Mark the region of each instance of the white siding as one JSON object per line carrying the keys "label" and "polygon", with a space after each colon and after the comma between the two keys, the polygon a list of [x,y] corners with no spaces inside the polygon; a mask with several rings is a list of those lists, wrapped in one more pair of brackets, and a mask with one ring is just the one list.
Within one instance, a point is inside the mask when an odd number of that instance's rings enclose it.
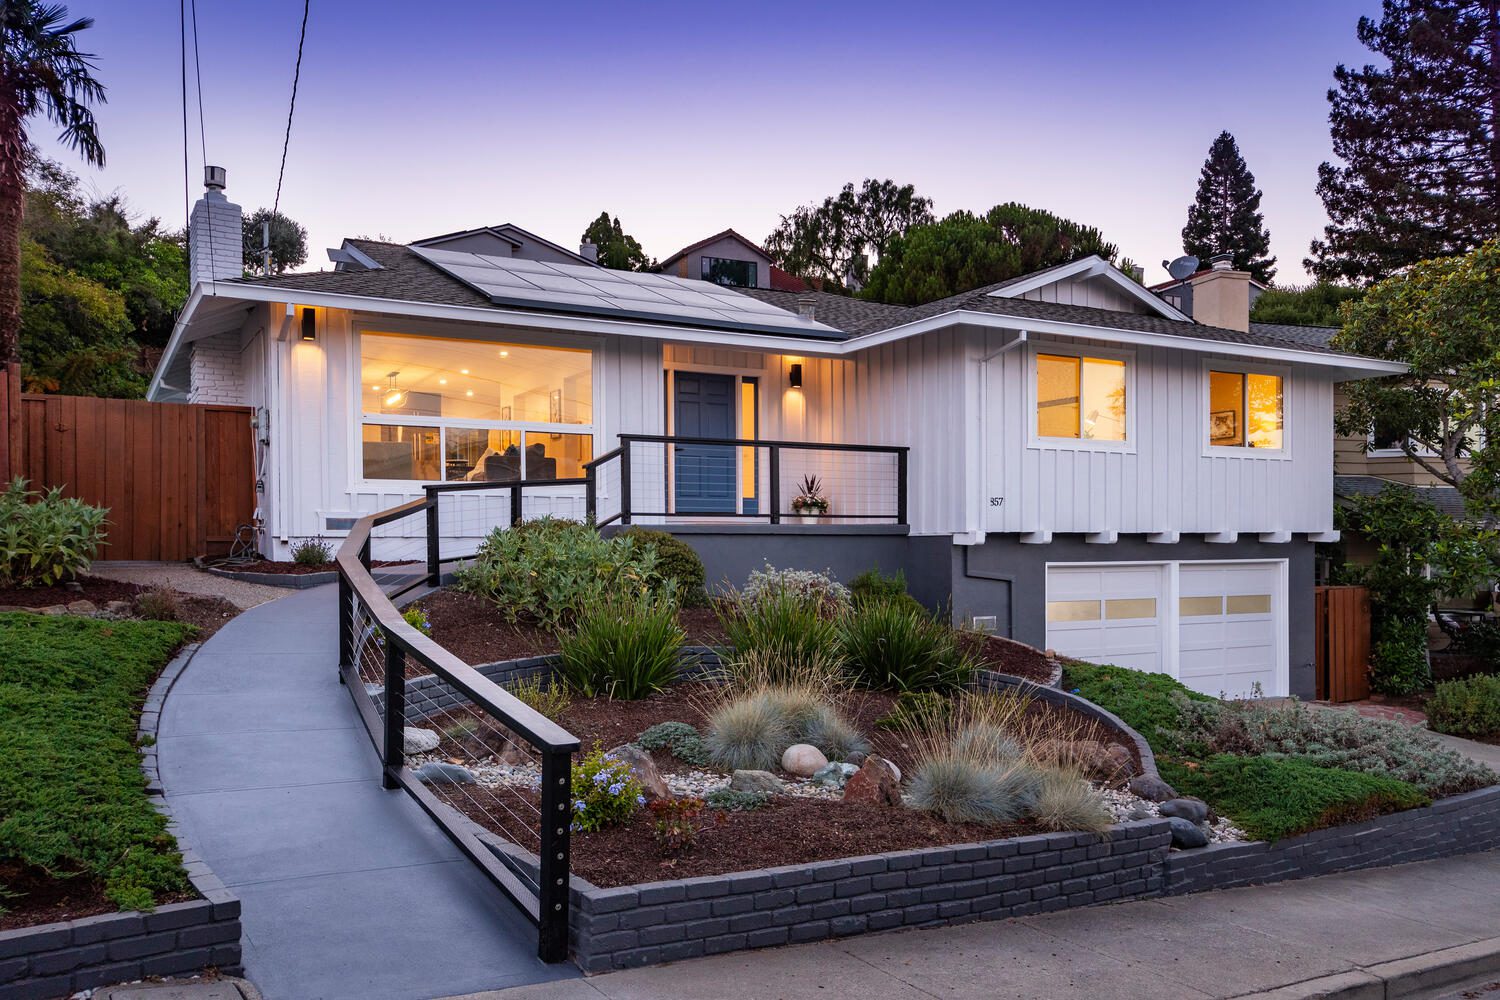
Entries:
{"label": "white siding", "polygon": [[1147,312],[1147,306],[1108,281],[1094,280],[1070,279],[1049,284],[1025,293],[1019,297],[1026,300],[1049,302],[1136,313]]}

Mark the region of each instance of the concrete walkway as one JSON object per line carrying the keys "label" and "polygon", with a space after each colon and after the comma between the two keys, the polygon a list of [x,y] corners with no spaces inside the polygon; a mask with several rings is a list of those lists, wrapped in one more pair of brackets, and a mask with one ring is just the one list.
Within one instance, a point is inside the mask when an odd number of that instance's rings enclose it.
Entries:
{"label": "concrete walkway", "polygon": [[1457,858],[1245,889],[1074,910],[1037,917],[940,929],[870,935],[832,942],[736,954],[579,980],[469,996],[465,1000],[700,1000],[765,997],[867,1000],[874,998],[1007,998],[1041,1000],[1082,997],[1178,1000],[1241,997],[1284,988],[1276,997],[1412,995],[1404,990],[1385,992],[1400,976],[1465,957],[1472,965],[1448,979],[1469,977],[1474,963],[1493,972],[1500,959],[1500,851]]}
{"label": "concrete walkway", "polygon": [[242,901],[246,972],[268,1000],[414,1000],[577,976],[572,965],[546,966],[535,958],[535,929],[442,835],[406,794],[381,789],[377,756],[336,673],[335,587],[295,592],[249,610],[224,626],[202,646],[168,696],[160,725],[159,762],[166,796],[190,843]]}

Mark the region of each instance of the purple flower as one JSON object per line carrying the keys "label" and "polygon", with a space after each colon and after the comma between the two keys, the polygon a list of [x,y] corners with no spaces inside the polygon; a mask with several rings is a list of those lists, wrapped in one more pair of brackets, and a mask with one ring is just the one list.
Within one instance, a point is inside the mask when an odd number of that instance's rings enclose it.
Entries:
{"label": "purple flower", "polygon": [[622,793],[624,786],[622,782],[617,782],[617,783],[610,785],[608,789],[608,793],[613,796],[617,796]]}

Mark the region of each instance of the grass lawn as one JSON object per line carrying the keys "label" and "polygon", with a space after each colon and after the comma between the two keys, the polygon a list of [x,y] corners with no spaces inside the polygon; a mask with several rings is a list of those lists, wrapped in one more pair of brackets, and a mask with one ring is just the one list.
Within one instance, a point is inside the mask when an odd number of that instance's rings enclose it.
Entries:
{"label": "grass lawn", "polygon": [[174,839],[166,832],[166,821],[149,802],[135,739],[139,710],[150,682],[192,629],[179,623],[101,620],[8,612],[0,615],[0,906],[24,911],[29,903],[19,888],[55,878],[92,884],[107,902],[122,909],[151,908],[158,899],[189,889]]}

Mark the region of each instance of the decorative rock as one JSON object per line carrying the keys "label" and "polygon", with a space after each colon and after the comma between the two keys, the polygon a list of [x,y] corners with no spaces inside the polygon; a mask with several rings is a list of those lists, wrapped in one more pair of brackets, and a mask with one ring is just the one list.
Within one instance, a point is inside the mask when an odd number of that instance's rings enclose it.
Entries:
{"label": "decorative rock", "polygon": [[882,763],[891,771],[896,782],[899,783],[902,779],[902,773],[899,767],[892,761],[886,758],[876,758]]}
{"label": "decorative rock", "polygon": [[1206,846],[1209,841],[1208,835],[1194,823],[1180,817],[1169,817],[1168,821],[1171,829],[1172,845],[1182,849],[1192,849]]}
{"label": "decorative rock", "polygon": [[426,729],[413,727],[403,727],[403,751],[407,754],[416,754],[430,752],[438,747],[441,741],[440,736],[434,731]]}
{"label": "decorative rock", "polygon": [[130,603],[122,600],[107,601],[104,607],[105,613],[114,616],[126,616],[130,614],[132,610]]}
{"label": "decorative rock", "polygon": [[64,615],[68,613],[67,607],[63,605],[53,605],[34,609],[36,613],[52,616]]}
{"label": "decorative rock", "polygon": [[844,787],[848,779],[859,770],[858,766],[845,762],[833,762],[818,770],[812,777],[812,783],[821,787],[836,788],[840,789]]}
{"label": "decorative rock", "polygon": [[855,774],[849,777],[844,788],[843,798],[845,802],[881,805],[900,806],[902,801],[895,765],[877,756],[870,756]]}
{"label": "decorative rock", "polygon": [[791,774],[801,777],[810,777],[829,764],[828,758],[817,748],[808,744],[794,744],[786,749],[781,760],[782,769]]}
{"label": "decorative rock", "polygon": [[758,792],[774,795],[784,793],[786,789],[784,782],[770,772],[759,770],[734,770],[728,787],[735,791]]}
{"label": "decorative rock", "polygon": [[81,599],[71,602],[66,606],[68,613],[76,615],[86,615],[90,616],[96,614],[99,609],[93,602]]}
{"label": "decorative rock", "polygon": [[1140,797],[1155,802],[1164,802],[1177,797],[1176,791],[1167,783],[1159,777],[1147,775],[1140,775],[1131,779],[1128,784],[1129,791]]}
{"label": "decorative rock", "polygon": [[63,585],[64,589],[74,592],[81,593],[83,588],[81,583],[75,580],[64,581]]}
{"label": "decorative rock", "polygon": [[865,751],[855,750],[848,753],[845,758],[845,762],[856,766],[856,768],[863,763],[868,756]]}
{"label": "decorative rock", "polygon": [[1127,814],[1127,818],[1131,820],[1142,820],[1155,817],[1159,814],[1144,802],[1137,802],[1135,805],[1131,806]]}
{"label": "decorative rock", "polygon": [[461,766],[444,762],[429,762],[416,769],[413,773],[418,780],[428,784],[448,784],[459,785],[474,784],[476,779],[473,773]]}
{"label": "decorative rock", "polygon": [[1134,776],[1136,770],[1134,760],[1129,749],[1120,744],[1110,744],[1105,750],[1105,755],[1111,763],[1114,779],[1121,780]]}
{"label": "decorative rock", "polygon": [[626,764],[642,788],[643,793],[647,800],[668,799],[673,797],[671,792],[650,754],[642,748],[633,744],[625,744],[610,750],[606,755]]}
{"label": "decorative rock", "polygon": [[1207,804],[1202,800],[1194,797],[1177,797],[1162,803],[1159,808],[1160,815],[1168,817],[1178,817],[1195,824],[1202,823],[1207,820],[1209,811]]}

